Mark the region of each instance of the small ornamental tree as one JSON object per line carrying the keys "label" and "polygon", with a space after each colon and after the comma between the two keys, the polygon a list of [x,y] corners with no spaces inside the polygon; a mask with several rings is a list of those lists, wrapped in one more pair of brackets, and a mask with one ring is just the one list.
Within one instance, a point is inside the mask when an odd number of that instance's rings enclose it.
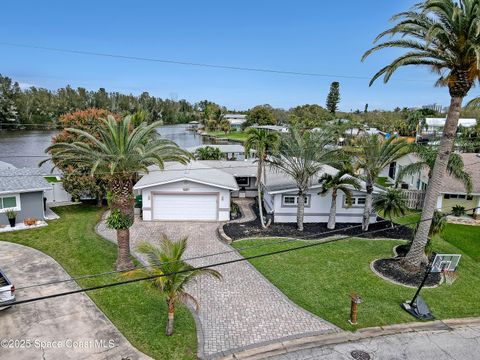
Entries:
{"label": "small ornamental tree", "polygon": [[[59,162],[55,162],[55,158],[53,158],[56,167],[60,169],[63,173],[63,185],[66,191],[71,195],[73,199],[79,199],[83,196],[91,196],[97,198],[98,205],[101,206],[106,190],[106,182],[102,174],[92,176],[90,169],[86,167],[80,168],[74,162],[65,167]],[[107,110],[94,108],[87,109],[65,114],[60,117],[59,122],[63,129],[70,128],[74,128],[88,132],[97,138],[99,135],[99,127],[103,126],[101,119],[111,115],[118,120],[119,116],[112,113]],[[52,137],[52,143],[72,143],[79,140],[80,136],[76,133],[64,130]]]}

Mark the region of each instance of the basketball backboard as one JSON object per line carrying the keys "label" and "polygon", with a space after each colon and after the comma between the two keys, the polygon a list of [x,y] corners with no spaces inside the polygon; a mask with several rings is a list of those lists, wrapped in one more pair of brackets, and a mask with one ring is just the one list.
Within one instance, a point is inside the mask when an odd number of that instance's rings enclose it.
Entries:
{"label": "basketball backboard", "polygon": [[432,264],[431,271],[429,271],[433,273],[448,272],[454,272],[456,269],[460,260],[461,256],[460,254],[436,254]]}

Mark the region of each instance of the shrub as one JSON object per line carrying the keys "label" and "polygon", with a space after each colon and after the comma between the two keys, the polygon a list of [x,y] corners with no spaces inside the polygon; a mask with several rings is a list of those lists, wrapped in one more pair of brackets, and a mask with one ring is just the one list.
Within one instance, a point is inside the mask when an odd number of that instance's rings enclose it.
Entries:
{"label": "shrub", "polygon": [[127,229],[132,226],[133,222],[133,218],[130,216],[126,214],[121,213],[119,209],[114,209],[111,213],[106,220],[107,227],[117,230]]}
{"label": "shrub", "polygon": [[465,207],[458,205],[457,205],[453,207],[452,210],[453,215],[458,217],[462,216],[466,214],[466,210]]}

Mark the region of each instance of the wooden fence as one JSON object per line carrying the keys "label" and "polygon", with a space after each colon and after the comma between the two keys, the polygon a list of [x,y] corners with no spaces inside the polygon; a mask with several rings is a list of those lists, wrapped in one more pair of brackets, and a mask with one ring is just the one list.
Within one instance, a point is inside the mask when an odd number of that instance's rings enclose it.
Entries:
{"label": "wooden fence", "polygon": [[415,190],[404,190],[403,193],[405,197],[406,203],[408,208],[417,210],[418,209],[422,209],[425,198],[425,191]]}

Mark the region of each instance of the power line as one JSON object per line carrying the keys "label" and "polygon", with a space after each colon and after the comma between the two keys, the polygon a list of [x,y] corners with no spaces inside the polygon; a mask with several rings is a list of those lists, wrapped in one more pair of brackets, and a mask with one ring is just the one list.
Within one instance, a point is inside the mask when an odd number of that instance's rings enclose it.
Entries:
{"label": "power line", "polygon": [[[217,64],[203,63],[188,61],[180,61],[176,60],[134,56],[82,50],[71,49],[34,45],[6,42],[0,42],[0,45],[49,51],[54,52],[102,57],[113,58],[128,60],[150,62],[188,66],[219,69],[251,72],[264,73],[310,77],[338,78],[364,80],[370,80],[372,77],[364,76],[331,74],[327,74],[311,72],[292,71],[268,68],[264,68],[237,66]],[[432,81],[415,79],[397,79],[401,81],[414,82],[427,82],[432,83]]]}
{"label": "power line", "polygon": [[[285,253],[330,243],[340,239],[328,239],[323,241],[304,245],[287,249],[283,249],[242,258],[225,261],[184,270],[157,275],[148,276],[140,278],[105,284],[92,287],[64,292],[17,301],[9,304],[11,306],[29,303],[31,302],[49,299],[79,293],[102,289],[117,286],[164,277],[200,270],[208,268],[221,266],[239,262]],[[358,235],[348,236],[341,239],[344,240],[353,239],[380,232],[382,232],[389,229],[379,229],[366,232]],[[421,220],[401,225],[396,225],[390,229],[394,229],[399,227],[418,224],[424,221],[429,221],[433,219],[431,218]]]}
{"label": "power line", "polygon": [[[224,255],[237,252],[261,247],[269,245],[274,245],[292,242],[292,241],[307,240],[320,236],[331,235],[338,232],[342,232],[362,227],[362,223],[357,225],[353,225],[345,228],[339,228],[335,229],[308,235],[298,238],[292,238],[280,240],[275,242],[263,243],[242,248],[221,252],[214,253],[187,258],[180,260],[165,262],[162,264],[170,264],[177,263],[180,261],[189,261],[202,259],[215,256]],[[136,267],[126,270],[118,270],[101,273],[85,275],[67,279],[57,280],[53,280],[48,282],[21,287],[16,287],[16,291],[21,290],[67,282],[80,280],[127,272],[132,270],[150,268],[150,265],[141,265],[143,266]],[[379,224],[387,222],[392,222],[412,215],[409,214],[394,218],[390,220],[386,219],[377,222],[374,224]],[[384,231],[390,230],[390,228],[385,228]]]}

